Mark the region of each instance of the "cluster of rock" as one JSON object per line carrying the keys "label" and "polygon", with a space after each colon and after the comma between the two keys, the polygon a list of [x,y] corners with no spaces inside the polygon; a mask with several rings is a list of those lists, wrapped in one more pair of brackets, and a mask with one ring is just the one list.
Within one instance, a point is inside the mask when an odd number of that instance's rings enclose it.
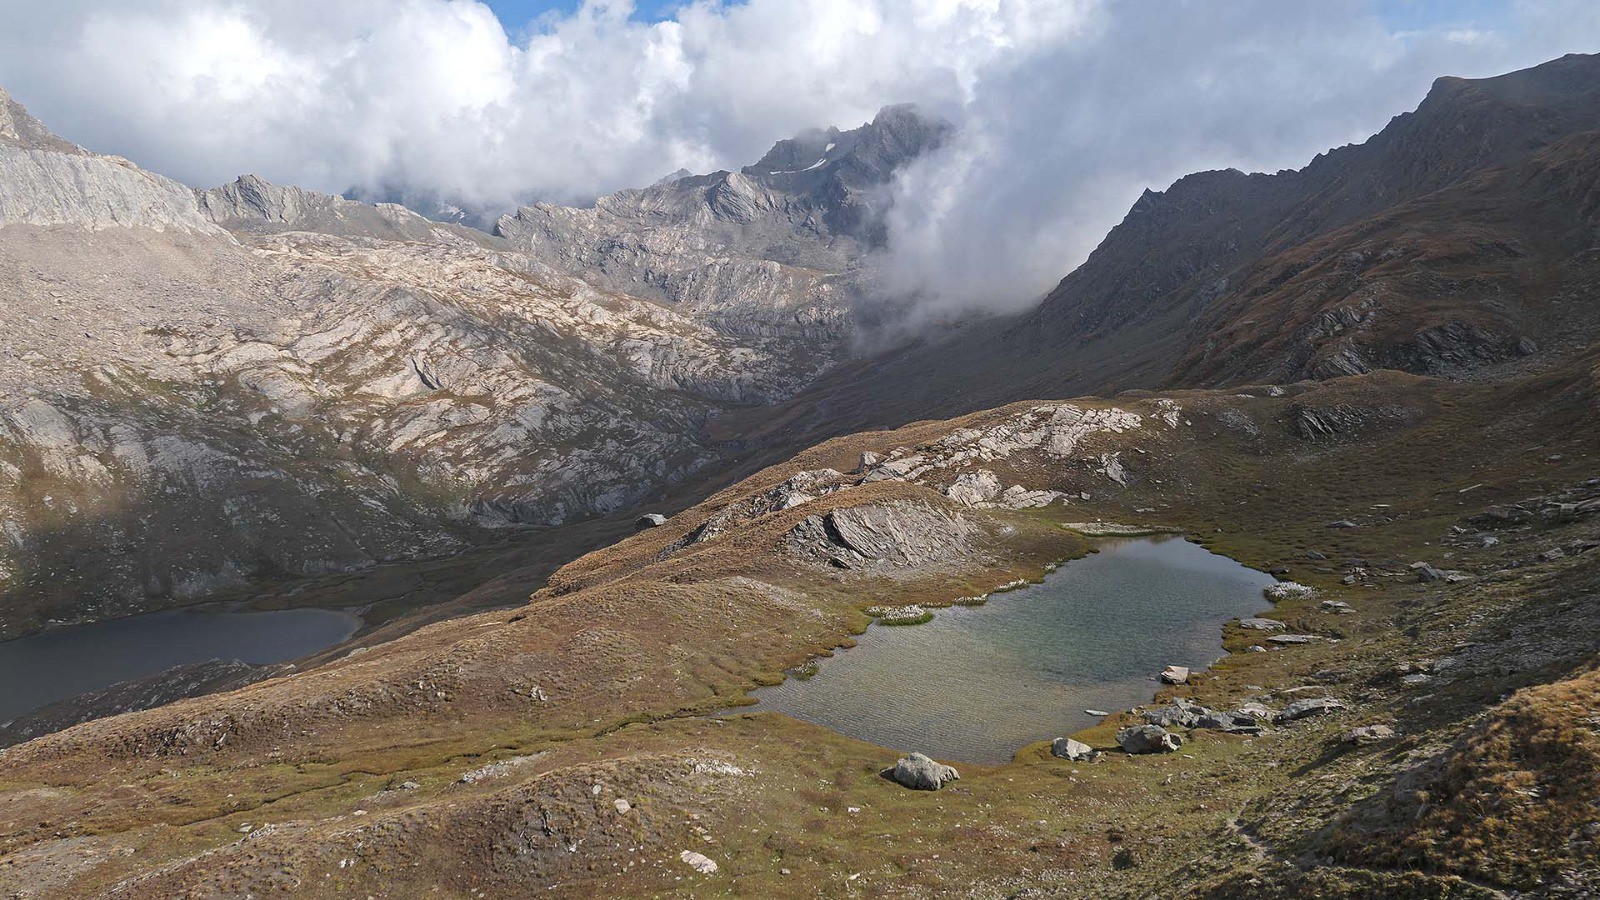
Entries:
{"label": "cluster of rock", "polygon": [[[1174,751],[1184,743],[1183,731],[1210,730],[1239,735],[1260,735],[1267,723],[1285,724],[1347,708],[1343,702],[1334,698],[1318,697],[1293,701],[1276,714],[1260,704],[1248,703],[1229,711],[1214,710],[1180,697],[1162,705],[1139,713],[1142,723],[1126,726],[1116,733],[1116,742],[1126,753],[1139,755]],[[1362,732],[1366,741],[1381,739],[1376,733]]]}
{"label": "cluster of rock", "polygon": [[[862,475],[866,481],[912,480],[931,484],[948,477],[942,473],[960,472],[945,485],[945,490],[956,489],[956,498],[970,499],[973,505],[999,502],[1009,494],[1014,503],[1033,492],[1019,485],[1001,491],[997,476],[980,468],[967,473],[967,467],[1005,460],[1018,453],[1031,452],[1057,462],[1079,459],[1091,461],[1098,473],[1119,484],[1126,483],[1128,473],[1120,461],[1120,451],[1079,452],[1085,442],[1102,435],[1121,434],[1141,428],[1145,417],[1125,409],[1084,407],[1072,404],[1037,405],[986,428],[960,428],[928,445],[911,450],[897,447],[881,458],[863,462]],[[1179,409],[1175,404],[1160,409]],[[1176,422],[1158,415],[1161,421]]]}
{"label": "cluster of rock", "polygon": [[1600,513],[1600,477],[1552,493],[1510,504],[1492,506],[1467,520],[1472,524],[1485,530],[1508,530],[1533,526],[1546,527],[1582,521]]}
{"label": "cluster of rock", "polygon": [[959,475],[944,491],[949,498],[962,505],[973,507],[995,507],[1011,509],[1022,509],[1044,507],[1068,497],[1065,493],[1051,490],[1030,490],[1019,484],[1004,487],[996,474],[986,468]]}
{"label": "cluster of rock", "polygon": [[1263,590],[1264,596],[1269,600],[1276,603],[1292,600],[1309,598],[1315,593],[1314,589],[1306,585],[1290,581],[1285,581],[1266,586]]}

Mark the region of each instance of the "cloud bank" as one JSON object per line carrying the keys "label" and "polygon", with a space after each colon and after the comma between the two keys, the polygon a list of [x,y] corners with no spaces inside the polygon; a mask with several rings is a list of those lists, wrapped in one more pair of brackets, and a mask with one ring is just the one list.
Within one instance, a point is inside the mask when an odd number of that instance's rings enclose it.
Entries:
{"label": "cloud bank", "polygon": [[734,168],[757,158],[775,139],[815,125],[855,126],[889,102],[913,101],[959,124],[959,137],[898,180],[885,267],[888,285],[922,296],[933,310],[1023,305],[1082,260],[1145,187],[1161,188],[1191,170],[1229,166],[1260,170],[1301,165],[1322,148],[1363,138],[1417,102],[1437,74],[1484,76],[1574,51],[1600,49],[1600,7],[1576,0],[1508,6],[1490,22],[1435,20],[1419,28],[1382,6],[1355,0],[1180,2],[1077,0],[698,0],[661,23],[636,22],[629,3],[589,1],[571,15],[546,17],[517,39],[477,0],[238,0],[198,4],[189,0],[0,0],[0,82],[63,136],[198,186],[221,184],[244,172],[324,191],[444,199],[494,213],[533,199],[579,202],[674,171]]}

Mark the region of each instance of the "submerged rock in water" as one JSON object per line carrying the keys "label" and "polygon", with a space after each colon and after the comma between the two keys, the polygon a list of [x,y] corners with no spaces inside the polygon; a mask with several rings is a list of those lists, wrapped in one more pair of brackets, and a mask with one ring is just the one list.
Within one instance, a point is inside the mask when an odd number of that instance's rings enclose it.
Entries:
{"label": "submerged rock in water", "polygon": [[950,781],[957,780],[961,777],[955,768],[939,763],[919,752],[915,752],[898,760],[892,772],[893,780],[906,787],[918,790],[937,790]]}
{"label": "submerged rock in water", "polygon": [[1062,737],[1054,740],[1051,749],[1051,754],[1056,757],[1077,762],[1085,762],[1093,760],[1098,756],[1098,752],[1088,745],[1072,738]]}
{"label": "submerged rock in water", "polygon": [[1131,754],[1144,754],[1174,751],[1182,745],[1182,739],[1179,735],[1171,733],[1157,725],[1144,725],[1125,728],[1118,732],[1116,738],[1118,745],[1125,751]]}
{"label": "submerged rock in water", "polygon": [[1284,631],[1287,627],[1285,623],[1274,619],[1259,617],[1247,617],[1239,620],[1240,627],[1251,630],[1268,631]]}

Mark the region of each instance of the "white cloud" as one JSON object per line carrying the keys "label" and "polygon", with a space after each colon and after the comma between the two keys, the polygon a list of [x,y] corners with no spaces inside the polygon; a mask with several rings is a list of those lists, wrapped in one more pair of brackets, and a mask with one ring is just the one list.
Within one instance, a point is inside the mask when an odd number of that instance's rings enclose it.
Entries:
{"label": "white cloud", "polygon": [[532,197],[571,201],[650,181],[681,166],[702,172],[752,161],[777,138],[816,124],[857,125],[887,102],[916,101],[964,126],[955,144],[907,173],[899,184],[887,268],[895,284],[924,294],[939,308],[1022,303],[1078,263],[1141,191],[1202,167],[1291,167],[1330,144],[1359,139],[1417,101],[1435,74],[1483,75],[1591,46],[1600,35],[1600,11],[1580,1],[1526,4],[1496,23],[1444,22],[1434,31],[1390,31],[1376,11],[1355,0],[1164,2],[1081,0],[754,0],[736,5],[699,0],[665,23],[635,22],[628,2],[591,2],[515,42],[476,0],[142,0],[0,0],[0,82],[64,136],[203,187],[245,172],[321,190],[426,193],[495,211]]}

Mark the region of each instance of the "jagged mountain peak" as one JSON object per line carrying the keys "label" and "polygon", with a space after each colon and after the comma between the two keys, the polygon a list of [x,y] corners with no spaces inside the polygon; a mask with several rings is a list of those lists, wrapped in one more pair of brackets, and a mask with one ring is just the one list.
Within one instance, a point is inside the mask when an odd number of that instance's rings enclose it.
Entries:
{"label": "jagged mountain peak", "polygon": [[670,184],[685,178],[693,177],[694,173],[685,168],[680,168],[675,171],[656,180],[651,186],[653,187]]}
{"label": "jagged mountain peak", "polygon": [[83,149],[59,137],[32,115],[0,85],[0,140],[30,148],[56,152],[82,154],[87,153]]}
{"label": "jagged mountain peak", "polygon": [[757,177],[797,175],[814,172],[827,172],[861,183],[886,181],[899,166],[941,145],[953,127],[947,121],[925,115],[913,104],[896,104],[883,107],[871,121],[849,131],[842,131],[836,127],[811,129],[776,143],[760,160],[742,170],[744,174]]}

